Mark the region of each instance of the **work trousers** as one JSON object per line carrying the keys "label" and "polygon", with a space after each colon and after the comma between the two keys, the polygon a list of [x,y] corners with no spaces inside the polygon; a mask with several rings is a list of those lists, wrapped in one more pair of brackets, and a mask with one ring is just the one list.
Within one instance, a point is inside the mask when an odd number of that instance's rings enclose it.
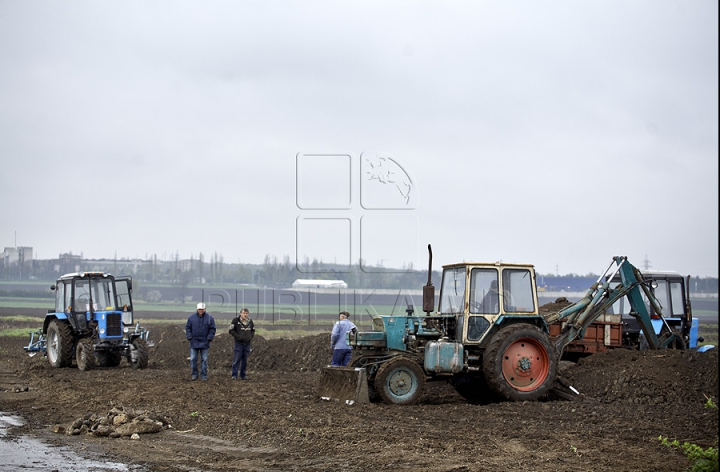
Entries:
{"label": "work trousers", "polygon": [[249,355],[252,350],[249,343],[238,343],[236,342],[234,346],[234,351],[231,377],[237,378],[239,369],[240,379],[247,379],[247,360]]}

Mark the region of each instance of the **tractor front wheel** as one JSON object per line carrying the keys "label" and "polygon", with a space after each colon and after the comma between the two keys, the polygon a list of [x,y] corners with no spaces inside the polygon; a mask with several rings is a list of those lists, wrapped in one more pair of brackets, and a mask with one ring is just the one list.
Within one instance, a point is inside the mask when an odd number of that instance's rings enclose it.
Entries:
{"label": "tractor front wheel", "polygon": [[557,357],[553,346],[548,335],[537,327],[524,323],[518,323],[503,328],[494,335],[483,355],[483,373],[490,388],[505,398],[515,401],[537,400],[549,393],[555,380],[557,368]]}
{"label": "tractor front wheel", "polygon": [[112,351],[99,351],[95,353],[98,360],[98,364],[103,367],[117,367],[120,363],[122,357],[119,353]]}
{"label": "tractor front wheel", "polygon": [[147,343],[141,338],[137,338],[131,342],[130,349],[130,355],[129,360],[130,364],[133,369],[145,369],[148,365],[149,357]]}
{"label": "tractor front wheel", "polygon": [[76,347],[76,360],[78,368],[82,371],[88,371],[93,369],[96,364],[96,359],[92,339],[88,338],[78,340]]}
{"label": "tractor front wheel", "polygon": [[379,368],[375,380],[375,388],[385,403],[392,404],[406,404],[408,405],[416,403],[422,393],[425,382],[425,373],[419,364],[411,359],[403,357],[397,357],[386,362]]}
{"label": "tractor front wheel", "polygon": [[72,364],[73,350],[73,345],[72,328],[66,321],[54,320],[48,324],[46,339],[46,351],[48,359],[52,367],[67,367]]}

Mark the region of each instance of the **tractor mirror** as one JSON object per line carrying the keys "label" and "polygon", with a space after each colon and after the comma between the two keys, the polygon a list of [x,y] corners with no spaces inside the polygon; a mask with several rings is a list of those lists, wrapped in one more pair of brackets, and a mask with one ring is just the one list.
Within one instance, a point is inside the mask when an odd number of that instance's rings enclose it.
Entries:
{"label": "tractor mirror", "polygon": [[429,313],[434,311],[434,285],[423,285],[423,312]]}

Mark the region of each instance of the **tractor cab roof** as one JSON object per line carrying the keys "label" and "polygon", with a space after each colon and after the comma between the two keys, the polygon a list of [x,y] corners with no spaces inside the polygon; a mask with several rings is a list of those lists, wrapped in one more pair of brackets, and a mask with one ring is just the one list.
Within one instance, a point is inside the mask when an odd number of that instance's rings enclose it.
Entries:
{"label": "tractor cab roof", "polygon": [[499,267],[512,268],[525,268],[534,269],[534,264],[509,263],[497,261],[495,262],[465,262],[455,263],[443,265],[443,269],[462,267],[466,266],[479,267],[494,267],[501,268]]}
{"label": "tractor cab roof", "polygon": [[57,280],[67,280],[77,278],[105,278],[112,277],[112,275],[101,272],[78,272],[74,273],[69,273],[62,276]]}

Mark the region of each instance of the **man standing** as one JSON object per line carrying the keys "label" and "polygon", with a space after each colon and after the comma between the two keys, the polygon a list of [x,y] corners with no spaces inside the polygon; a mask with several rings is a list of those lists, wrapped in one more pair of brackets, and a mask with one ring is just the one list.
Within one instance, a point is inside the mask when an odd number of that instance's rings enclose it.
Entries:
{"label": "man standing", "polygon": [[216,328],[214,318],[208,313],[205,312],[205,303],[198,303],[196,312],[189,317],[186,324],[186,336],[190,343],[191,380],[198,380],[198,369],[197,364],[198,356],[200,356],[201,363],[199,375],[202,380],[208,380],[208,356],[210,343],[213,339],[216,332]]}
{"label": "man standing", "polygon": [[236,317],[232,320],[229,332],[235,340],[231,375],[233,379],[238,379],[238,369],[241,380],[247,380],[247,360],[251,350],[250,345],[255,333],[253,320],[249,319],[249,310],[243,307],[239,317]]}
{"label": "man standing", "polygon": [[346,332],[353,330],[357,330],[356,325],[349,320],[349,314],[346,310],[339,313],[339,321],[336,322],[333,328],[331,336],[331,347],[333,351],[331,366],[347,366],[350,360],[352,353],[352,349],[347,345],[346,338]]}

